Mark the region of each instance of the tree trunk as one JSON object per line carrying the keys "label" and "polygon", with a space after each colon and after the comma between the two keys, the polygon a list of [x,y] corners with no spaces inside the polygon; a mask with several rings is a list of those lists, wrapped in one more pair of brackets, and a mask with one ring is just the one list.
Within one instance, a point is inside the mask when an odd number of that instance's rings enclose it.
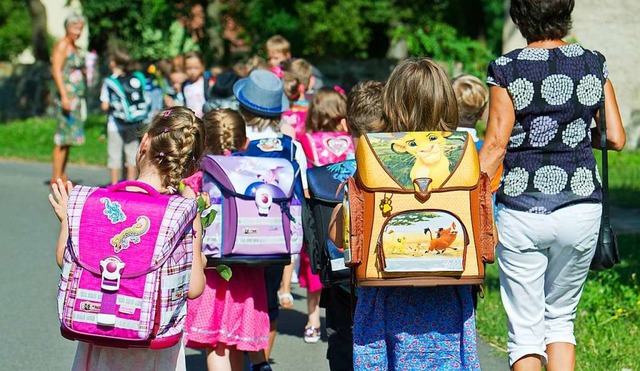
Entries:
{"label": "tree trunk", "polygon": [[32,22],[32,40],[33,54],[36,60],[39,61],[49,62],[49,52],[47,42],[48,33],[47,32],[47,26],[46,9],[40,0],[25,0]]}

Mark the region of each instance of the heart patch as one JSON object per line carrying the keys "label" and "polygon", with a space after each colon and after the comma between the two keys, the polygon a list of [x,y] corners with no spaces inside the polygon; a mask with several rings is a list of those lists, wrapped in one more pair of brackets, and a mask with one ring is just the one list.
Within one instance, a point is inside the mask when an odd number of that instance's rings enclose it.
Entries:
{"label": "heart patch", "polygon": [[346,136],[340,136],[336,137],[325,138],[325,147],[332,153],[336,156],[341,156],[346,153],[349,149],[350,145],[350,138]]}

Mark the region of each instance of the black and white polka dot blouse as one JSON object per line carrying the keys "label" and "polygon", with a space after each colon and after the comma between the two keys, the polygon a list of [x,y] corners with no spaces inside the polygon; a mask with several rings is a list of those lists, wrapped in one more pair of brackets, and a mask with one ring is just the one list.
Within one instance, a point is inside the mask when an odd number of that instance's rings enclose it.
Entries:
{"label": "black and white polka dot blouse", "polygon": [[527,48],[514,50],[491,62],[488,69],[487,84],[506,88],[514,104],[516,121],[509,141],[505,158],[503,178],[497,195],[497,201],[512,209],[537,213],[548,214],[562,207],[581,202],[601,202],[600,178],[591,147],[590,126],[603,94],[603,82],[608,76],[605,59],[600,53],[583,49],[579,44],[570,44],[551,49]]}

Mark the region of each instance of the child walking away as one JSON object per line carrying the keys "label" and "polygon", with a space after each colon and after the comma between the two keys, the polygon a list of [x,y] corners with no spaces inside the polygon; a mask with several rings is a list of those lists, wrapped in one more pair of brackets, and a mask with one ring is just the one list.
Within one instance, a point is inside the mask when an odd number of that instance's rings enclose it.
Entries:
{"label": "child walking away", "polygon": [[202,293],[205,284],[204,269],[205,259],[201,252],[201,229],[196,202],[173,194],[182,179],[194,173],[203,151],[203,124],[192,112],[180,106],[157,114],[142,139],[137,157],[140,174],[137,181],[123,182],[105,189],[67,184],[59,179],[48,199],[62,224],[56,254],[57,263],[62,269],[58,298],[59,317],[63,336],[79,342],[73,366],[73,370],[186,370],[186,364],[181,340],[186,313],[186,297],[194,299]]}
{"label": "child walking away", "polygon": [[[344,188],[342,184],[349,176],[353,176],[356,169],[356,159],[348,159],[338,163],[320,167],[309,168],[307,174],[309,185],[308,214],[304,216],[304,232],[311,268],[319,274],[323,287],[320,306],[325,308],[328,343],[327,356],[331,370],[353,370],[352,301],[349,284],[349,269],[345,267],[343,253],[328,238],[329,221],[337,204],[341,206]],[[364,81],[353,87],[347,97],[347,120],[356,147],[360,135],[377,131],[382,115],[381,97],[384,84],[378,81]]]}
{"label": "child walking away", "polygon": [[[269,347],[269,320],[264,279],[264,268],[258,267],[231,266],[233,276],[227,281],[214,269],[207,269],[205,273],[207,281],[203,294],[198,298],[189,302],[187,319],[185,327],[187,335],[187,346],[197,348],[206,348],[208,370],[242,370],[243,352],[251,352],[252,369],[265,371],[270,369],[263,352]],[[229,109],[216,109],[207,113],[203,118],[206,134],[206,154],[216,155],[231,154],[245,149],[247,142],[244,120],[237,111]],[[203,184],[203,172],[199,171],[184,181],[185,187],[182,195],[193,198],[201,193]],[[211,236],[207,233],[207,238],[213,238],[220,241],[222,236]],[[211,193],[209,197],[220,197]],[[223,233],[230,229],[222,228]]]}
{"label": "child walking away", "polygon": [[108,158],[107,165],[110,171],[111,184],[117,183],[122,175],[123,153],[126,170],[126,179],[131,180],[135,178],[136,166],[136,155],[138,148],[141,125],[147,118],[151,108],[150,99],[145,91],[146,79],[142,73],[138,71],[129,72],[128,67],[131,61],[128,53],[123,50],[115,49],[109,57],[109,64],[112,74],[105,81],[102,87],[100,96],[101,108],[108,114],[107,123]]}
{"label": "child walking away", "polygon": [[[296,195],[301,201],[304,197],[303,189],[306,189],[306,158],[299,144],[286,135],[281,134],[279,128],[280,116],[288,107],[288,98],[284,95],[282,82],[271,72],[263,70],[255,70],[247,78],[239,80],[234,86],[234,94],[240,103],[239,111],[247,123],[247,136],[250,141],[246,152],[247,156],[268,157],[278,157],[287,159],[299,170],[300,176],[296,176]],[[279,309],[278,290],[282,278],[283,266],[270,266],[265,268],[265,281],[267,289],[267,299],[270,323],[270,346],[266,353],[267,360],[275,339]]]}
{"label": "child walking away", "polygon": [[[393,287],[361,286],[358,291],[358,297],[354,319],[353,336],[354,370],[397,369],[410,364],[413,369],[452,369],[475,370],[480,368],[476,347],[475,317],[471,285],[450,286],[445,284],[437,287]],[[451,131],[457,126],[458,116],[455,98],[450,82],[442,68],[428,59],[412,59],[401,62],[394,70],[385,86],[382,99],[383,113],[380,128],[380,132],[423,131]],[[343,214],[337,210],[330,226],[330,236],[337,246],[343,247]],[[363,230],[364,235],[374,234],[372,230]],[[398,208],[397,200],[393,199],[393,206]],[[379,208],[384,213],[384,204]],[[359,142],[359,146],[367,145]]]}
{"label": "child walking away", "polygon": [[312,87],[314,78],[313,78],[311,65],[305,59],[295,59],[283,63],[283,75],[282,80],[285,93],[289,99],[290,108],[282,114],[282,119],[281,128],[282,132],[299,141],[302,136],[306,133],[306,128],[305,124],[307,115],[309,108],[309,103],[307,100],[307,93]]}
{"label": "child walking away", "polygon": [[185,57],[185,72],[187,76],[187,80],[182,89],[185,101],[185,106],[193,110],[197,117],[202,117],[203,113],[203,107],[206,101],[210,83],[208,71],[205,74],[205,61],[201,54],[197,52],[190,52]]}
{"label": "child walking away", "polygon": [[184,106],[185,104],[184,94],[182,89],[184,84],[187,80],[187,75],[183,72],[176,71],[169,74],[169,78],[170,90],[164,98],[164,103],[166,107],[180,106]]}
{"label": "child walking away", "polygon": [[226,71],[217,76],[214,84],[209,91],[209,97],[204,105],[203,110],[204,114],[215,109],[225,108],[229,108],[237,111],[239,107],[239,103],[233,94],[233,86],[240,78],[232,71]]}
{"label": "child walking away", "polygon": [[478,137],[476,127],[477,122],[481,119],[485,111],[489,98],[489,93],[485,84],[477,77],[470,75],[461,75],[452,80],[452,84],[456,97],[458,109],[459,125],[458,130],[468,132],[471,136],[476,144],[478,150],[481,148],[483,141]]}
{"label": "child walking away", "polygon": [[345,160],[347,156],[354,153],[353,143],[346,124],[346,97],[341,93],[331,88],[323,87],[314,94],[306,120],[306,134],[299,139],[307,157],[309,166],[321,166]]}

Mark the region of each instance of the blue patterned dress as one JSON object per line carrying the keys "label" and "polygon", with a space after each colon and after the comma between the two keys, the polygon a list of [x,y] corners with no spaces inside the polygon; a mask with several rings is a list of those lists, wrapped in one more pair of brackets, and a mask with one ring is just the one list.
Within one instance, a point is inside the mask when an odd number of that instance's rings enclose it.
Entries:
{"label": "blue patterned dress", "polygon": [[394,288],[368,287],[360,288],[354,321],[354,370],[479,370],[480,366],[476,346],[475,314],[473,305],[472,290],[470,286],[442,286],[430,288],[398,287]]}

